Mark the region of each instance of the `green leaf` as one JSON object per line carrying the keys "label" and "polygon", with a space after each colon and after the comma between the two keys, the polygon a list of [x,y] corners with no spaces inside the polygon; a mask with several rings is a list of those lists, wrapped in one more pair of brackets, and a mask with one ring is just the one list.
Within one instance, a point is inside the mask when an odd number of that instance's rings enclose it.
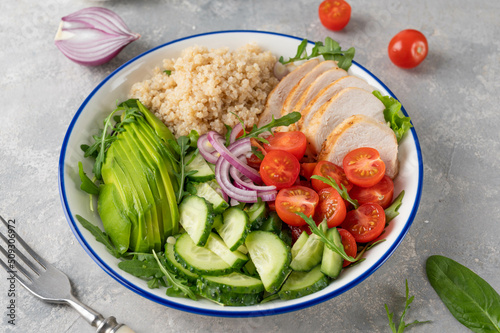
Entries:
{"label": "green leaf", "polygon": [[328,176],[328,178],[317,175],[314,175],[310,178],[319,180],[332,187],[336,189],[337,191],[341,196],[341,197],[353,205],[354,209],[358,209],[359,205],[358,201],[350,197],[346,188],[343,184],[341,184],[342,190],[336,182],[332,177]]}
{"label": "green leaf", "polygon": [[145,279],[154,278],[159,278],[164,275],[158,266],[153,257],[153,260],[144,258],[141,259],[137,258],[138,259],[125,260],[118,263],[118,267],[128,273],[137,277]]}
{"label": "green leaf", "polygon": [[193,148],[197,148],[197,142],[199,138],[199,133],[195,130],[191,130],[188,136],[188,137],[190,141],[189,145]]}
{"label": "green leaf", "polygon": [[257,137],[263,133],[268,132],[273,135],[272,128],[282,126],[288,126],[296,122],[301,118],[301,114],[298,112],[292,112],[282,117],[277,119],[275,119],[273,115],[271,122],[259,128],[255,124],[251,131],[245,134],[244,137],[247,137],[261,139]]}
{"label": "green leaf", "polygon": [[386,225],[399,214],[398,210],[402,204],[402,200],[404,196],[405,193],[403,189],[400,193],[396,198],[391,205],[384,210],[386,218]]}
{"label": "green leaf", "polygon": [[81,216],[76,214],[76,217],[82,226],[90,232],[95,238],[99,242],[105,245],[106,249],[114,256],[119,259],[121,256],[118,250],[114,246],[111,241],[108,235],[99,228]]}
{"label": "green leaf", "polygon": [[87,193],[94,195],[98,195],[99,193],[99,188],[86,174],[83,169],[83,165],[82,162],[78,162],[79,174],[81,182],[80,188]]}
{"label": "green leaf", "polygon": [[453,260],[443,256],[433,255],[428,258],[426,264],[426,271],[428,279],[440,298],[455,318],[465,326],[475,332],[481,333],[492,332],[500,332],[500,296],[485,280],[469,269]]}
{"label": "green leaf", "polygon": [[164,70],[163,72],[168,76],[170,76],[172,72],[171,70]]}
{"label": "green leaf", "polygon": [[[186,280],[177,278],[167,270],[165,268],[158,257],[155,251],[153,249],[153,255],[156,260],[158,266],[165,276],[170,286],[167,290],[167,295],[179,297],[180,296],[186,296],[196,301],[197,299],[196,295],[189,287]],[[173,288],[174,289],[169,292],[168,290]]]}
{"label": "green leaf", "polygon": [[230,139],[232,131],[232,127],[226,124],[224,124],[226,128],[225,143],[225,145],[226,147],[230,145]]}
{"label": "green leaf", "polygon": [[391,128],[394,132],[396,136],[398,143],[404,135],[412,126],[410,117],[406,117],[401,110],[401,105],[399,101],[389,96],[384,96],[378,91],[373,91],[373,95],[377,97],[385,106],[384,115],[385,120],[389,123]]}

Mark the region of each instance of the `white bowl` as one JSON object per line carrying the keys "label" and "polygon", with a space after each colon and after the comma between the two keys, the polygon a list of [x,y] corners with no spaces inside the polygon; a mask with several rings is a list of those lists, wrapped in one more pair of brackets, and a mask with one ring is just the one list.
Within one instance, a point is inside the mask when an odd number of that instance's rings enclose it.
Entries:
{"label": "white bowl", "polygon": [[[167,297],[164,289],[148,289],[146,282],[121,270],[117,266],[119,260],[109,254],[103,245],[97,242],[93,236],[75,220],[75,214],[80,215],[102,228],[102,223],[97,213],[89,209],[89,196],[79,189],[78,162],[83,161],[85,170],[90,171],[92,167],[89,159],[84,159],[79,145],[88,142],[91,135],[101,128],[103,120],[116,106],[116,102],[125,100],[132,84],[150,77],[155,67],[162,65],[162,58],[177,58],[183,49],[196,44],[213,48],[225,47],[236,48],[252,41],[258,43],[263,49],[270,50],[277,56],[290,56],[295,55],[297,47],[302,39],[282,34],[257,31],[221,31],[187,37],[164,44],[142,54],[121,66],[96,87],[79,108],[69,126],[62,146],[59,164],[59,184],[61,201],[69,224],[79,242],[98,265],[117,281],[142,296],[166,306],[198,314],[229,317],[242,317],[270,315],[294,311],[320,303],[343,293],[363,281],[384,263],[396,249],[407,233],[417,212],[421,194],[423,175],[423,165],[419,142],[414,127],[401,142],[399,150],[400,170],[395,182],[395,196],[403,189],[405,193],[403,203],[399,210],[400,214],[391,222],[383,236],[387,240],[366,253],[366,260],[355,267],[344,270],[338,279],[330,283],[328,287],[311,295],[293,300],[285,301],[278,300],[260,305],[241,307],[222,307],[206,300],[192,301],[191,299]],[[383,94],[395,97],[389,89],[376,77],[354,61],[348,72],[364,79]],[[313,47],[310,42],[309,51]]]}

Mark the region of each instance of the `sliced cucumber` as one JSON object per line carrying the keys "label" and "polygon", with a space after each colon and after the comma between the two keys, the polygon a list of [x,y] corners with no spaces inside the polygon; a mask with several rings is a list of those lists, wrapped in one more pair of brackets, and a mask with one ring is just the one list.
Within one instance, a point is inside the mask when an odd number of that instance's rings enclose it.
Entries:
{"label": "sliced cucumber", "polygon": [[208,182],[200,183],[195,183],[194,186],[196,190],[196,195],[205,199],[213,205],[214,213],[219,214],[225,211],[229,206],[229,205],[216,191],[211,184],[212,181]]}
{"label": "sliced cucumber", "polygon": [[200,279],[197,282],[197,287],[199,295],[206,298],[211,300],[221,305],[234,306],[248,306],[258,304],[262,299],[263,292],[257,293],[243,293],[225,292],[221,291],[219,287],[213,287],[209,286]]}
{"label": "sliced cucumber", "polygon": [[245,208],[246,213],[248,214],[250,226],[251,230],[255,230],[259,229],[266,219],[266,215],[267,211],[265,202],[259,199],[259,201],[253,204],[247,208]]}
{"label": "sliced cucumber", "polygon": [[212,205],[203,198],[195,195],[191,195],[183,199],[183,200],[179,206],[180,218],[180,223],[184,229],[191,237],[194,243],[199,246],[205,245],[213,225],[214,219],[214,215]]}
{"label": "sliced cucumber", "polygon": [[220,257],[205,247],[196,246],[189,235],[190,234],[184,233],[177,240],[174,246],[174,254],[175,258],[182,266],[190,271],[199,275],[220,275],[227,274],[233,271],[233,268],[229,265]]}
{"label": "sliced cucumber", "polygon": [[289,247],[275,234],[271,232],[261,231],[253,231],[248,236],[246,240],[246,245],[248,249],[250,256],[263,283],[266,291],[273,292],[278,290],[290,272],[289,266],[291,259],[291,253]]}
{"label": "sliced cucumber", "polygon": [[303,231],[291,249],[292,259],[293,259],[296,257],[300,250],[304,245],[309,237],[309,236],[306,231]]}
{"label": "sliced cucumber", "polygon": [[247,274],[251,276],[257,276],[258,278],[258,272],[257,274],[256,268],[252,260],[250,260],[243,266],[242,271],[246,274]]}
{"label": "sliced cucumber", "polygon": [[265,231],[269,231],[277,233],[281,232],[282,228],[282,220],[281,220],[276,212],[270,212],[268,217],[260,227],[259,230]]}
{"label": "sliced cucumber", "polygon": [[[343,258],[337,253],[331,250],[326,246],[324,248],[322,260],[321,265],[321,272],[326,275],[333,279],[337,278],[341,271],[343,267]],[[333,241],[336,246],[342,247],[341,237],[337,229],[338,228],[332,228],[327,231],[327,237]]]}
{"label": "sliced cucumber", "polygon": [[201,281],[206,284],[210,287],[217,288],[224,292],[245,293],[258,293],[264,291],[264,287],[261,280],[247,275],[236,272],[229,273],[231,274],[220,276],[201,276]]}
{"label": "sliced cucumber", "polygon": [[[214,171],[210,168],[208,164],[205,160],[201,155],[202,154],[197,153],[193,160],[185,167],[186,173],[192,171],[197,171],[193,174],[188,176],[189,179],[196,182],[205,182],[214,179],[215,177]],[[194,152],[186,155],[186,161],[190,161],[193,156]]]}
{"label": "sliced cucumber", "polygon": [[223,220],[222,224],[218,227],[216,229],[219,234],[231,251],[234,251],[238,249],[238,247],[244,243],[246,238],[249,231],[249,222],[247,214],[242,210],[236,207],[232,207],[223,212]]}
{"label": "sliced cucumber", "polygon": [[166,242],[165,249],[165,254],[166,264],[167,268],[175,274],[186,279],[191,282],[195,282],[199,276],[185,268],[175,259],[174,245]]}
{"label": "sliced cucumber", "polygon": [[278,294],[280,298],[284,300],[288,300],[297,298],[305,296],[316,292],[328,286],[328,280],[326,276],[322,273],[320,269],[320,264],[308,272],[292,272],[286,281],[281,289]]}
{"label": "sliced cucumber", "polygon": [[248,250],[244,244],[243,244],[239,246],[237,250],[244,254],[248,254]]}
{"label": "sliced cucumber", "polygon": [[218,214],[214,216],[214,222],[212,228],[213,229],[215,229],[221,226],[219,225],[222,225],[222,218],[223,220],[222,214]]}
{"label": "sliced cucumber", "polygon": [[[306,243],[302,247],[290,264],[290,267],[295,271],[309,271],[321,262],[322,256],[323,256],[324,244],[319,236],[313,234],[308,237]],[[318,226],[326,232],[327,224],[323,223]]]}
{"label": "sliced cucumber", "polygon": [[279,238],[287,245],[290,247],[292,246],[292,235],[291,230],[287,227],[285,228],[283,228],[278,234]]}
{"label": "sliced cucumber", "polygon": [[238,251],[230,251],[222,239],[216,234],[212,232],[209,237],[207,243],[206,247],[210,250],[216,254],[229,265],[233,268],[238,269],[242,267],[248,260],[248,257],[244,254]]}

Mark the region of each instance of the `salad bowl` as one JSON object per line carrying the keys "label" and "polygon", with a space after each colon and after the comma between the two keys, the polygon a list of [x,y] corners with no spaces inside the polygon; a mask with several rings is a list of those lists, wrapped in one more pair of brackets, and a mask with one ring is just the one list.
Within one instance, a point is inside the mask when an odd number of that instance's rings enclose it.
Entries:
{"label": "salad bowl", "polygon": [[[102,223],[98,215],[95,203],[93,211],[89,202],[89,196],[79,189],[78,162],[83,162],[84,170],[92,170],[91,162],[84,158],[79,145],[89,142],[89,138],[101,128],[103,119],[116,107],[116,101],[126,101],[131,85],[152,76],[154,68],[162,65],[162,59],[179,57],[183,49],[195,45],[201,45],[210,48],[228,47],[234,49],[249,42],[256,42],[263,50],[269,50],[278,57],[294,56],[301,38],[275,33],[259,31],[222,31],[202,34],[179,39],[156,47],[134,58],[118,68],[99,84],[84,101],[76,113],[69,126],[62,145],[59,163],[59,186],[61,202],[70,227],[77,239],[92,259],[115,280],[141,296],[166,306],[193,313],[215,316],[237,317],[265,316],[299,310],[325,301],[337,296],[356,286],[376,271],[393,253],[405,237],[415,217],[420,201],[423,177],[423,167],[420,147],[415,128],[411,129],[400,142],[399,149],[400,171],[394,182],[394,190],[395,196],[404,190],[405,195],[397,217],[391,221],[383,236],[387,240],[364,254],[366,260],[359,264],[343,271],[338,279],[331,282],[327,288],[310,295],[292,300],[276,300],[258,305],[241,307],[223,307],[204,299],[194,301],[190,299],[169,297],[165,293],[165,289],[149,289],[146,282],[127,273],[118,268],[119,260],[107,252],[103,244],[97,242],[91,233],[80,225],[75,216],[80,215],[94,224],[102,228]],[[358,63],[353,62],[348,74],[360,77],[382,93],[396,98],[385,84]],[[309,52],[314,44],[310,42],[308,46]],[[403,107],[402,112],[408,116]]]}

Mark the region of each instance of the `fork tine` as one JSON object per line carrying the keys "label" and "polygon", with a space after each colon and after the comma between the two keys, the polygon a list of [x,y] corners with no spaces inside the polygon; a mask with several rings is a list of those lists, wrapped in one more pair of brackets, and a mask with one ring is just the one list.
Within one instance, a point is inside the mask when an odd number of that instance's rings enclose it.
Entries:
{"label": "fork tine", "polygon": [[[16,256],[20,258],[26,265],[38,275],[40,275],[39,270],[39,268],[36,268],[33,263],[32,261],[25,257],[23,253],[19,251],[17,247],[14,247],[14,249]],[[9,244],[8,241],[8,240],[4,234],[0,232],[0,238],[1,238],[6,242],[4,243]]]}
{"label": "fork tine", "polygon": [[6,221],[5,220],[1,215],[0,219],[7,228],[12,230],[15,236],[16,241],[18,241],[31,256],[42,266],[43,266],[46,270],[49,265],[44,259],[37,255],[37,253],[31,249],[23,239],[18,235],[16,231],[11,229]]}
{"label": "fork tine", "polygon": [[[15,260],[14,259],[14,264],[16,269],[22,273],[31,281],[33,281],[33,276],[28,272]],[[0,259],[2,262],[2,266],[7,269],[8,272],[11,272],[15,274],[17,279],[18,277],[17,273],[13,272],[3,261],[4,260]],[[0,247],[0,252],[2,252],[5,257],[8,258],[8,254],[6,250],[1,246]]]}

